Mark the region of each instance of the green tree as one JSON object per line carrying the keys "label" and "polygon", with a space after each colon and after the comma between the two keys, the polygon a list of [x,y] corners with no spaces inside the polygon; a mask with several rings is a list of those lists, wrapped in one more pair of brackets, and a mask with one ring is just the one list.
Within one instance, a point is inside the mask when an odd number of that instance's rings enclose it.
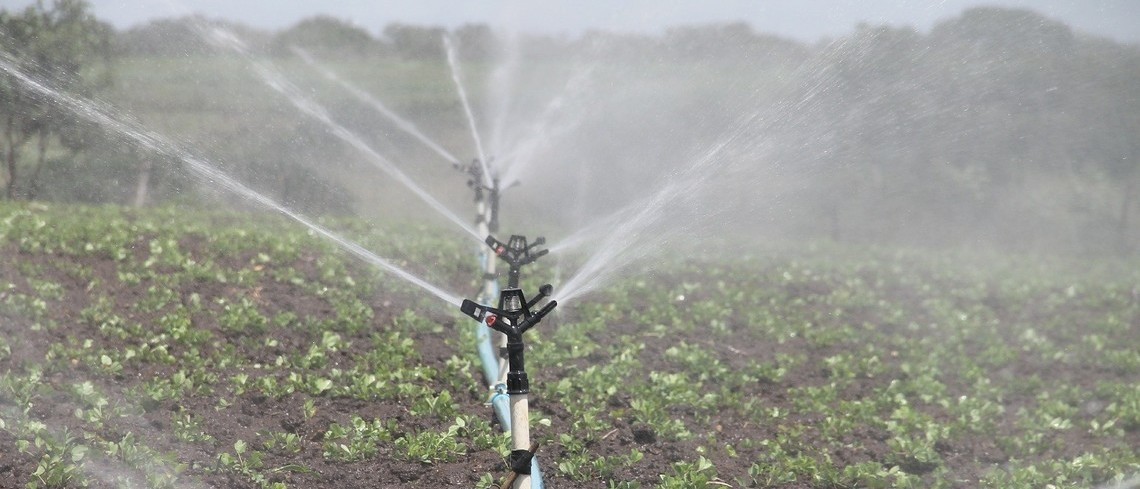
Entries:
{"label": "green tree", "polygon": [[1080,123],[1075,125],[1072,136],[1076,159],[1096,169],[1087,173],[1100,174],[1118,190],[1117,199],[1106,199],[1104,208],[1097,210],[1110,225],[1117,250],[1123,253],[1135,252],[1137,227],[1133,225],[1137,208],[1140,203],[1140,86],[1135,82],[1140,76],[1140,48],[1097,40],[1088,42],[1082,51],[1077,71],[1086,75],[1074,96],[1073,110],[1081,110]]}
{"label": "green tree", "polygon": [[[815,202],[833,240],[859,238],[858,233],[880,235],[891,232],[900,223],[913,218],[911,201],[921,201],[931,191],[925,184],[934,180],[921,160],[925,157],[920,150],[924,142],[918,138],[925,109],[923,94],[926,82],[918,72],[922,50],[920,35],[911,29],[860,25],[851,36],[820,51],[813,64],[821,68],[803,72],[807,78],[798,84],[804,91],[795,97],[805,101],[803,115],[795,115],[802,126],[808,128],[802,136],[808,139],[796,145],[810,152],[805,158],[823,164],[815,185]],[[853,211],[862,214],[861,220],[851,223]]]}
{"label": "green tree", "polygon": [[424,27],[393,23],[385,27],[383,31],[384,38],[389,42],[400,56],[406,59],[443,59],[445,55],[443,48],[443,36],[447,31],[439,27]]}
{"label": "green tree", "polygon": [[[110,83],[110,42],[112,29],[93,16],[87,3],[82,0],[55,0],[50,7],[40,1],[19,13],[0,11],[0,48],[19,70],[45,82],[56,89],[86,96]],[[98,129],[63,111],[41,95],[25,86],[10,73],[4,73],[0,78],[0,115],[2,122],[4,196],[9,199],[34,197],[36,183],[50,149],[60,148],[73,154],[90,145],[98,136]],[[25,148],[35,141],[35,157],[25,158]]]}
{"label": "green tree", "polygon": [[676,27],[668,28],[662,40],[664,47],[678,58],[692,60],[723,59],[745,53],[756,38],[748,24],[741,22],[732,23]]}
{"label": "green tree", "polygon": [[277,34],[273,40],[273,49],[276,54],[289,54],[291,47],[295,46],[321,54],[352,54],[359,55],[380,52],[385,46],[375,39],[364,29],[342,20],[327,16],[315,16],[301,21],[292,27]]}
{"label": "green tree", "polygon": [[463,53],[464,58],[468,59],[483,60],[488,60],[496,51],[497,42],[495,33],[485,24],[466,24],[454,30],[454,36]]}
{"label": "green tree", "polygon": [[202,57],[212,55],[218,52],[219,48],[211,43],[208,38],[203,36],[203,31],[216,28],[233,33],[255,52],[265,51],[271,44],[272,34],[243,24],[219,19],[212,19],[197,15],[175,18],[154,20],[146,24],[133,27],[116,35],[114,41],[114,51],[121,56],[194,57]]}

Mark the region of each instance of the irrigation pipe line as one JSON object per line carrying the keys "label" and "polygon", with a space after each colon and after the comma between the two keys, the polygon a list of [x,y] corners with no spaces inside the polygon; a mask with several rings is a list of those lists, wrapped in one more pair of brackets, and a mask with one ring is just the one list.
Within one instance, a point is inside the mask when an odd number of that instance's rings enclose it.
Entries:
{"label": "irrigation pipe line", "polygon": [[508,288],[501,290],[498,308],[482,306],[473,301],[465,300],[461,307],[463,313],[506,335],[508,339],[507,346],[509,369],[507,380],[507,392],[509,396],[512,446],[508,462],[510,469],[517,475],[512,486],[517,489],[532,489],[532,468],[535,464],[529,432],[529,380],[525,368],[525,345],[521,336],[537,324],[557,306],[557,301],[551,300],[537,312],[532,312],[532,307],[552,293],[551,285],[545,285],[540,288],[539,296],[528,302],[520,288]]}
{"label": "irrigation pipe line", "polygon": [[[492,376],[493,366],[498,365],[488,336],[479,334],[479,347],[485,373],[494,393],[491,399],[492,406],[503,427],[511,432],[512,448],[508,462],[512,474],[504,485],[522,489],[543,488],[541,473],[535,454],[537,447],[531,443],[529,428],[529,381],[525,368],[525,345],[521,335],[538,323],[557,306],[557,301],[551,300],[537,312],[531,312],[541,300],[549,297],[553,289],[549,284],[542,286],[537,297],[528,302],[518,285],[521,267],[533,262],[546,254],[547,250],[534,250],[546,241],[540,237],[528,246],[526,237],[513,235],[506,244],[489,235],[486,242],[496,255],[509,264],[508,287],[498,292],[498,308],[465,299],[460,308],[462,313],[506,337],[506,346],[499,350],[507,356],[507,370],[504,383],[497,374]],[[494,260],[489,254],[483,254],[490,261]],[[480,328],[480,333],[488,330]]]}
{"label": "irrigation pipe line", "polygon": [[[497,186],[486,188],[482,174],[483,166],[474,161],[469,166],[456,168],[468,174],[470,178],[468,185],[474,192],[476,212],[475,225],[481,236],[490,236],[498,231],[498,223],[499,195]],[[506,337],[488,328],[478,328],[476,335],[488,385],[493,392],[500,383],[505,385],[506,373],[506,359],[500,356],[496,361],[493,347],[497,347],[501,352],[506,345]],[[480,303],[487,306],[498,303],[500,285],[496,271],[496,261],[489,248],[480,247],[479,259],[482,272],[482,288],[478,298]]]}

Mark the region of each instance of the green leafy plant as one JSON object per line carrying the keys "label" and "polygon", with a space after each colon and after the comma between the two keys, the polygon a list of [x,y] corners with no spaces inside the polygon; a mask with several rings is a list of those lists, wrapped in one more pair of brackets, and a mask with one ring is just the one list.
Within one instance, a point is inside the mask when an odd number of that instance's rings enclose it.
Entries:
{"label": "green leafy plant", "polygon": [[702,455],[696,462],[678,462],[672,465],[672,474],[661,474],[661,483],[659,487],[679,489],[683,488],[706,487],[717,480],[717,472],[715,466]]}
{"label": "green leafy plant", "polygon": [[342,426],[336,423],[332,423],[324,436],[324,455],[326,459],[342,462],[349,462],[361,460],[373,457],[378,453],[378,443],[392,441],[396,427],[393,419],[385,423],[378,419],[369,422],[358,416],[354,416],[349,426]]}
{"label": "green leafy plant", "polygon": [[424,464],[431,464],[439,462],[454,462],[457,457],[466,453],[466,447],[458,441],[455,430],[450,429],[445,432],[424,431],[405,435],[395,440],[395,445],[402,458],[411,461],[417,461]]}

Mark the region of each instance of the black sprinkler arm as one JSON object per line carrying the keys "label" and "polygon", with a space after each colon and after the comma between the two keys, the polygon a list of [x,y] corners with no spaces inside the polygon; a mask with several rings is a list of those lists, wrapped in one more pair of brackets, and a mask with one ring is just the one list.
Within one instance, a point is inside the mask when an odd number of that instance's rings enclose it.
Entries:
{"label": "black sprinkler arm", "polygon": [[549,314],[557,305],[557,301],[551,300],[538,312],[523,321],[517,328],[520,335],[539,323],[545,315]]}
{"label": "black sprinkler arm", "polygon": [[460,307],[462,313],[478,321],[482,321],[489,311],[496,314],[501,314],[501,312],[489,307],[481,305],[468,299],[464,299]]}
{"label": "black sprinkler arm", "polygon": [[546,284],[541,286],[539,290],[539,295],[533,299],[527,302],[526,309],[528,310],[534,307],[536,303],[542,299],[551,295],[553,290],[552,285]]}

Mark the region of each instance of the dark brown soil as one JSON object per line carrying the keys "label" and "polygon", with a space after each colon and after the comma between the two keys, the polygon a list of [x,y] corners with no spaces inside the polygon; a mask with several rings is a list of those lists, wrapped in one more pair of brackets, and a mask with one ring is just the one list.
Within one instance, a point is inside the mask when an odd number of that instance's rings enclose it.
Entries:
{"label": "dark brown soil", "polygon": [[[44,372],[33,407],[21,413],[14,392],[0,392],[0,416],[10,428],[0,430],[0,488],[19,487],[32,480],[42,453],[34,448],[21,452],[11,426],[41,421],[52,435],[115,441],[131,435],[160,456],[154,468],[123,467],[122,459],[90,452],[84,475],[90,487],[115,487],[118,480],[144,481],[148,471],[182,464],[179,483],[192,487],[258,487],[247,476],[219,467],[218,456],[243,439],[261,453],[265,482],[282,482],[291,487],[472,487],[486,474],[505,475],[504,458],[494,450],[469,450],[451,462],[420,463],[401,459],[392,444],[380,444],[378,455],[348,464],[329,460],[321,452],[330,423],[349,424],[353,416],[395,421],[403,433],[445,429],[453,420],[412,414],[412,397],[370,401],[295,393],[272,398],[255,391],[230,396],[227,378],[242,371],[254,378],[275,374],[252,366],[272,366],[277,356],[302,353],[321,340],[320,331],[301,325],[238,333],[219,325],[220,301],[250,300],[269,319],[285,312],[317,320],[335,320],[337,313],[329,301],[295,284],[270,279],[271,265],[259,265],[251,254],[218,260],[222,269],[253,270],[254,279],[246,283],[207,281],[177,286],[179,304],[198,301],[205,306],[193,316],[194,326],[213,335],[198,353],[206,359],[231,348],[241,365],[214,369],[220,380],[211,389],[159,402],[133,396],[145,381],[172,377],[179,367],[159,362],[133,362],[110,374],[82,357],[62,357],[51,352],[54,344],[72,351],[120,351],[140,345],[102,333],[96,325],[84,320],[84,310],[92,306],[90,286],[94,281],[111,285],[101,289],[124,321],[151,329],[159,317],[134,306],[145,299],[149,284],[124,285],[118,276],[124,264],[111,257],[22,252],[14,243],[0,244],[0,287],[0,298],[37,293],[24,270],[37,270],[36,281],[61,284],[62,293],[39,318],[13,307],[0,308],[0,333],[12,351],[0,360],[0,372],[24,373],[40,365]],[[618,322],[589,336],[598,345],[610,345],[631,337],[644,344],[639,375],[679,369],[664,352],[676,344],[699,345],[734,370],[795,356],[798,366],[777,381],[762,380],[737,387],[744,397],[787,415],[770,423],[731,409],[709,416],[695,406],[672,406],[668,413],[694,430],[692,439],[670,441],[629,413],[631,398],[620,390],[608,400],[607,410],[626,413],[585,447],[595,456],[622,456],[635,449],[645,454],[642,462],[617,469],[609,478],[655,486],[676,462],[693,462],[699,453],[715,463],[718,480],[734,487],[749,486],[749,469],[768,454],[760,443],[807,426],[797,441],[803,455],[825,459],[838,468],[871,461],[929,478],[940,465],[893,456],[884,426],[859,426],[833,440],[811,429],[822,422],[817,413],[799,411],[793,389],[825,385],[835,380],[824,361],[840,353],[857,353],[867,345],[810,341],[802,336],[778,340],[747,326],[747,317],[740,311],[729,316],[730,342],[690,329],[655,335],[633,320]],[[440,369],[452,357],[473,358],[471,345],[461,344],[453,332],[470,325],[440,306],[418,312],[438,328],[401,325],[399,316],[418,302],[408,292],[397,292],[381,283],[368,301],[372,317],[367,327],[338,331],[351,345],[329,356],[327,369],[351,367],[368,349],[374,333],[397,331],[413,340],[417,356],[408,362]],[[1038,390],[1006,394],[1001,418],[994,431],[960,435],[935,446],[953,487],[975,487],[991,471],[1005,467],[1017,454],[994,440],[1018,436],[1021,418],[1037,406]],[[548,442],[540,450],[548,488],[601,487],[607,478],[575,482],[557,469],[557,462],[572,455],[556,439],[576,419],[544,393],[561,378],[605,358],[595,355],[556,366],[532,355],[532,408],[550,418],[550,426],[534,426],[535,437]],[[1136,382],[1135,372],[1105,369],[1086,362],[1050,362],[1026,354],[993,373],[994,378],[1019,379],[1035,378],[1093,391],[1100,382]],[[906,379],[903,365],[912,353],[891,352],[890,345],[880,345],[882,368],[875,376],[855,377],[840,390],[843,401],[865,400],[894,379]],[[459,413],[490,419],[480,373],[473,367],[468,385],[440,376],[418,380],[431,392],[451,391]],[[83,405],[70,391],[78,382],[91,381],[123,414],[96,431],[73,415]],[[868,330],[870,339],[892,337],[902,341],[929,338],[929,331],[908,328],[870,311],[848,310],[845,322]],[[1099,447],[1100,439],[1079,428],[1053,434],[1039,459],[1067,461]],[[823,301],[837,284],[810,280],[792,284],[780,292],[787,299],[817,300],[821,318],[835,308]],[[1027,322],[1038,304],[1010,304],[999,301],[984,307],[1002,323]],[[296,434],[303,440],[298,453],[267,450],[253,444],[269,431]],[[190,414],[213,440],[189,442],[174,437],[173,422]],[[310,283],[322,282],[315,253],[306,253],[290,264]],[[907,310],[921,311],[924,297],[901,285],[886,300],[903,303]],[[1140,317],[1130,317],[1115,343],[1140,345]],[[187,236],[179,243],[186,253],[208,256],[208,245],[202,236]],[[949,374],[943,380],[951,400],[970,393],[971,385]],[[654,277],[672,284],[709,280],[690,271]],[[573,309],[540,325],[551,332],[562,322],[587,320]],[[802,474],[778,487],[828,487]],[[1077,417],[1087,421],[1105,408],[1091,398]],[[958,353],[967,358],[983,357],[987,345],[975,344]],[[1125,432],[1121,444],[1140,447],[1140,429]],[[944,409],[915,404],[940,422]],[[457,277],[451,285],[456,291],[471,288],[469,282]],[[141,262],[148,237],[140,237],[135,250]],[[317,414],[306,417],[304,402],[312,398]],[[71,272],[76,264],[92,272],[89,277]],[[1054,341],[1065,346],[1078,340],[1056,337]],[[924,324],[918,312],[906,322]],[[688,302],[705,299],[695,292]]]}

